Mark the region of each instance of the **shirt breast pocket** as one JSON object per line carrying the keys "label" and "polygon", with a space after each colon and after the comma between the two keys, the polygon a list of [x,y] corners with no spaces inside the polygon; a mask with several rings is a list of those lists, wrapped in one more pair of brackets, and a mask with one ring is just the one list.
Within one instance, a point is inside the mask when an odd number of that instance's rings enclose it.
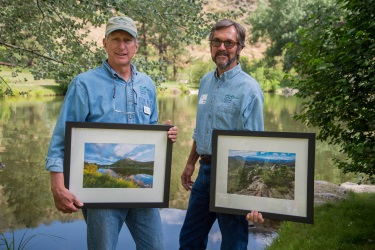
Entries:
{"label": "shirt breast pocket", "polygon": [[215,122],[216,128],[221,129],[233,129],[235,128],[237,123],[238,123],[239,113],[239,109],[230,105],[223,105],[219,106],[217,111],[215,115]]}
{"label": "shirt breast pocket", "polygon": [[152,106],[153,104],[151,100],[141,97],[139,97],[137,106],[138,110],[137,115],[139,116],[139,120],[141,124],[149,124],[150,122],[151,113],[153,109]]}

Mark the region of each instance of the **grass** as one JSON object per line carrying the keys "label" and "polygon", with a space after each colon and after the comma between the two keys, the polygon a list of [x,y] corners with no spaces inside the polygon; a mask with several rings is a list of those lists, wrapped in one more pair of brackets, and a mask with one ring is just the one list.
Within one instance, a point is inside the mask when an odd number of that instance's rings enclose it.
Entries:
{"label": "grass", "polygon": [[36,237],[41,236],[54,237],[52,238],[64,239],[62,238],[57,236],[45,234],[36,234],[26,237],[26,234],[28,230],[26,230],[23,234],[18,245],[16,244],[14,232],[13,233],[11,239],[6,238],[4,234],[0,233],[0,249],[13,250],[20,250],[27,249],[27,248],[30,244],[31,240],[32,240]]}
{"label": "grass", "polygon": [[375,193],[363,193],[359,194],[350,192],[345,200],[335,203],[327,203],[315,208],[314,224],[305,224],[289,222],[283,222],[278,232],[279,235],[267,249],[288,250],[316,249],[320,250],[331,249],[349,250],[358,249],[362,249],[366,250],[375,249]]}
{"label": "grass", "polygon": [[[11,88],[15,97],[34,97],[63,95],[64,93],[60,87],[55,81],[51,79],[47,79],[35,80],[30,72],[26,69],[23,70],[15,76],[13,75],[13,71],[11,68],[4,66],[0,66],[0,97],[1,95],[1,89],[5,90],[8,86],[2,81],[4,80]],[[175,89],[181,92],[185,92],[187,90],[198,90],[197,86],[191,85],[180,84],[173,81],[169,81],[162,83],[158,90],[158,94],[173,94]]]}
{"label": "grass", "polygon": [[2,66],[0,69],[0,88],[5,88],[6,86],[3,80],[10,86],[13,91],[13,93],[16,97],[19,96],[37,97],[44,96],[50,96],[63,95],[63,91],[60,87],[55,81],[51,79],[47,79],[35,80],[31,73],[28,70],[24,69],[19,72],[15,75],[12,69],[8,67]]}
{"label": "grass", "polygon": [[166,81],[159,86],[157,90],[158,92],[158,94],[170,94],[181,93],[194,92],[198,91],[198,86],[191,84],[181,84],[177,82],[173,81]]}

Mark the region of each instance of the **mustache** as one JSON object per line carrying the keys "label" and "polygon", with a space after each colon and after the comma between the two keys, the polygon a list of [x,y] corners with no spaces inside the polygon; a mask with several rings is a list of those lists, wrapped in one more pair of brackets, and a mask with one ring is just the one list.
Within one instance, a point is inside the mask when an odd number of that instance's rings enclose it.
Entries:
{"label": "mustache", "polygon": [[228,56],[229,58],[229,54],[227,52],[223,51],[218,51],[215,53],[215,57],[220,56]]}

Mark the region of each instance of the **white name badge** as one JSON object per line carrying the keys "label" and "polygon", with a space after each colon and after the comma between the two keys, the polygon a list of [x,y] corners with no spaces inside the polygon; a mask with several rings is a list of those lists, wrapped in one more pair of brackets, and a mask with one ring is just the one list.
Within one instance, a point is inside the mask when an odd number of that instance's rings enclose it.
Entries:
{"label": "white name badge", "polygon": [[145,106],[144,107],[144,113],[148,115],[152,114],[151,113],[151,109],[149,107]]}
{"label": "white name badge", "polygon": [[205,104],[208,96],[207,94],[204,94],[200,97],[199,104]]}

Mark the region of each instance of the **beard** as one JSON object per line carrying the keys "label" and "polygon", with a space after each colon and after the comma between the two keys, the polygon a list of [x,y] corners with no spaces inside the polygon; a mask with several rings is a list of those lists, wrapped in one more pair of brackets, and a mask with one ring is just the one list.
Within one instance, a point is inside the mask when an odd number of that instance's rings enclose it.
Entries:
{"label": "beard", "polygon": [[[214,59],[213,60],[218,68],[223,70],[229,67],[235,60],[236,62],[236,57],[230,58],[229,54],[226,52],[221,51],[217,51],[212,59]],[[229,59],[225,60],[221,60],[223,59],[218,60],[217,57],[219,56],[225,56]]]}

